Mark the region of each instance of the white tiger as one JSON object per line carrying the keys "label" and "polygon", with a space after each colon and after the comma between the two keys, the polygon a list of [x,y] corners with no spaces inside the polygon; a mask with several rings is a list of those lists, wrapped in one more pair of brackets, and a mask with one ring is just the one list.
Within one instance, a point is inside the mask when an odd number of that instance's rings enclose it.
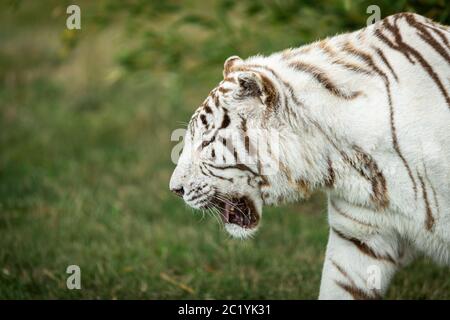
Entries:
{"label": "white tiger", "polygon": [[[184,140],[186,144],[170,182],[170,189],[182,197],[186,203],[195,208],[204,208],[219,212],[229,233],[238,237],[251,236],[261,221],[262,206],[305,198],[314,190],[324,190],[328,195],[328,211],[330,232],[323,271],[319,299],[374,299],[382,297],[396,271],[421,252],[442,264],[450,264],[450,29],[419,15],[401,12],[356,32],[336,36],[295,49],[289,49],[266,57],[258,56],[243,60],[233,55],[224,64],[224,80],[213,91],[192,117]],[[262,157],[245,133],[255,128],[276,130],[279,141],[277,145],[269,145],[269,156]],[[264,175],[262,168],[271,156],[270,148],[279,150],[279,171]],[[243,142],[238,145],[229,144],[224,132],[239,132]],[[248,163],[240,161],[246,154],[256,161]],[[379,276],[379,280],[371,283],[371,275]],[[219,148],[226,150],[217,156]]]}

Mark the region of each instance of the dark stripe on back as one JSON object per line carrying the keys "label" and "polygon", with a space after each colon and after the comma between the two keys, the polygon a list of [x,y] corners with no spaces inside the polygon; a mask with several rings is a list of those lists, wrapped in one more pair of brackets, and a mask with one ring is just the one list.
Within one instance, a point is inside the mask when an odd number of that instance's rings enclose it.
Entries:
{"label": "dark stripe on back", "polygon": [[449,63],[450,63],[450,56],[447,51],[430,33],[426,28],[413,17],[413,15],[406,14],[404,16],[408,24],[418,30],[418,35],[428,44]]}
{"label": "dark stripe on back", "polygon": [[338,57],[336,51],[331,48],[325,41],[321,41],[318,45],[321,50],[327,55],[331,58],[332,58],[330,63],[339,65],[348,70],[354,72],[362,74],[371,75],[373,73],[369,70],[367,70],[361,66],[355,64],[351,62],[345,61],[341,58]]}
{"label": "dark stripe on back", "polygon": [[446,90],[439,77],[428,62],[426,60],[419,52],[404,42],[403,41],[400,33],[396,23],[392,26],[386,19],[383,21],[385,26],[394,36],[398,45],[396,49],[397,50],[411,54],[421,65],[435,83],[443,96],[446,102],[449,109],[450,109],[450,98]]}
{"label": "dark stripe on back", "polygon": [[429,28],[431,30],[438,35],[447,47],[449,47],[450,45],[446,36],[442,30],[434,27],[434,26],[427,25],[422,23],[419,24],[421,24],[425,27]]}
{"label": "dark stripe on back", "polygon": [[299,61],[289,63],[289,66],[295,69],[309,74],[325,88],[332,94],[341,98],[348,99],[353,99],[359,96],[362,92],[353,92],[349,94],[339,89],[328,76],[327,74],[316,66]]}
{"label": "dark stripe on back", "polygon": [[376,52],[381,59],[391,72],[396,81],[398,82],[398,78],[395,72],[390,64],[382,51],[378,48],[374,48]]}
{"label": "dark stripe on back", "polygon": [[408,52],[400,50],[399,46],[395,44],[384,35],[380,29],[376,29],[374,32],[375,36],[383,42],[389,47],[393,49],[398,51],[404,55],[410,63],[415,64],[415,61],[413,61]]}

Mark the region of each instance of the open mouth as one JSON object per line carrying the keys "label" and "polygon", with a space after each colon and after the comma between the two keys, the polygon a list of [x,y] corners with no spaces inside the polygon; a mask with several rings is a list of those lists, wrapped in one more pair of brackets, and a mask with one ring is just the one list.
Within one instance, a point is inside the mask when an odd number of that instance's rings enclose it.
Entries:
{"label": "open mouth", "polygon": [[214,202],[215,207],[220,210],[222,221],[225,223],[234,224],[239,226],[243,228],[249,229],[253,228],[257,225],[259,220],[259,216],[257,212],[254,204],[252,200],[247,197],[241,197],[237,198],[235,197],[226,201],[216,200]]}

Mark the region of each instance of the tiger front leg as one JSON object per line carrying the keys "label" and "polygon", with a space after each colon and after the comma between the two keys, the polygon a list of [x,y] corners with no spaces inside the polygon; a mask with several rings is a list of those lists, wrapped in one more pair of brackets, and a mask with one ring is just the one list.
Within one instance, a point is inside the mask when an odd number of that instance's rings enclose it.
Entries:
{"label": "tiger front leg", "polygon": [[350,236],[334,227],[331,227],[322,275],[320,290],[319,299],[381,299],[387,290],[390,282],[395,273],[399,267],[400,254],[398,254],[398,250],[392,250],[393,246],[389,243],[393,239],[386,239],[377,234],[373,235],[370,239],[363,241]]}

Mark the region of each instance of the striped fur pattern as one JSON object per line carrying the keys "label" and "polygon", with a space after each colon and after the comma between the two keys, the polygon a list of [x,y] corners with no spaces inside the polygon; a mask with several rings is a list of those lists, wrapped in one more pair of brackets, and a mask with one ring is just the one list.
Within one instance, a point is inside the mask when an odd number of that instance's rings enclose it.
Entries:
{"label": "striped fur pattern", "polygon": [[[184,200],[193,207],[200,208],[216,195],[244,195],[252,200],[260,219],[263,206],[305,198],[315,190],[324,190],[328,195],[328,211],[330,230],[320,289],[320,299],[379,299],[384,295],[396,271],[422,253],[442,264],[450,265],[450,28],[409,12],[394,15],[356,32],[340,35],[298,48],[290,49],[268,56],[257,56],[244,60],[233,56],[225,62],[224,80],[216,87],[191,119],[185,142],[190,143],[200,136],[204,147],[197,156],[200,161],[194,161],[192,153],[183,151],[170,183],[171,189],[184,188]],[[260,169],[268,159],[260,158],[244,135],[249,128],[271,128],[279,132],[279,169],[276,174],[264,175]],[[225,127],[241,133],[244,143],[222,156],[220,164],[213,161],[215,148],[221,143],[221,133]],[[226,229],[236,237],[251,236],[258,226],[249,229],[231,225]],[[377,286],[369,285],[369,270],[378,270],[379,282]],[[239,164],[239,158],[252,153],[257,160],[251,165]]]}

